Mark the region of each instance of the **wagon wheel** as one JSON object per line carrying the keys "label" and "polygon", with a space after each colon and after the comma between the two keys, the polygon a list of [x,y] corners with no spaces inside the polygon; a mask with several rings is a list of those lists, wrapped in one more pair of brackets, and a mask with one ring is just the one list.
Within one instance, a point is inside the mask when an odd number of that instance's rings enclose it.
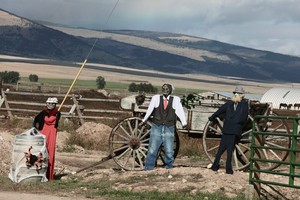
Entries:
{"label": "wagon wheel", "polygon": [[[258,145],[262,145],[266,147],[282,148],[286,149],[291,147],[291,139],[290,137],[280,136],[268,135],[264,135],[264,137],[262,137],[262,143]],[[285,119],[266,118],[267,124],[263,130],[265,132],[271,133],[271,134],[279,132],[281,133],[288,134],[290,133],[290,130],[288,124]],[[288,157],[289,153],[289,151],[276,150],[266,149],[262,149],[261,151],[261,155],[263,159],[273,160],[278,161],[283,161]],[[281,164],[279,163],[269,163],[259,162],[260,167],[263,169],[272,170],[276,168]],[[277,116],[277,114],[273,113],[269,115],[267,116]]]}
{"label": "wagon wheel", "polygon": [[[206,154],[210,161],[213,162],[218,149],[222,134],[221,130],[223,126],[223,121],[217,117],[217,120],[213,122],[207,122],[207,123],[204,129],[203,138],[203,147]],[[233,154],[232,164],[234,170],[243,170],[249,167],[250,161],[250,155],[251,135],[252,129],[246,128],[248,129],[243,130],[240,138],[235,147]],[[280,130],[287,133],[289,132],[288,126],[284,120],[276,119],[272,119],[272,124],[269,123],[270,118],[266,118],[268,122],[263,124],[262,127],[258,127],[262,124],[258,124],[255,128],[258,130],[267,130],[272,133],[273,132]],[[283,141],[283,138],[272,136],[264,136],[262,145],[268,147],[289,148],[291,143],[289,137],[288,141]],[[284,152],[276,150],[264,149],[261,154],[262,158],[269,159],[279,160],[284,161],[288,155],[288,151],[284,151]],[[276,168],[281,164],[272,163],[268,163],[270,164],[261,165],[261,169],[266,169],[270,170]],[[221,164],[225,163],[226,159],[226,153],[223,153],[220,163]],[[248,119],[250,124],[252,124],[253,119],[250,115]]]}
{"label": "wagon wheel", "polygon": [[[132,117],[123,120],[115,126],[112,130],[109,138],[109,142],[110,152],[113,157],[114,161],[122,168],[126,170],[144,170],[144,164],[147,153],[149,143],[151,124],[148,120],[145,126],[141,126],[142,118],[136,117]],[[177,132],[175,132],[174,157],[175,158],[178,152],[179,148],[179,141]],[[163,157],[164,152],[161,149],[158,154],[158,160],[164,164]]]}

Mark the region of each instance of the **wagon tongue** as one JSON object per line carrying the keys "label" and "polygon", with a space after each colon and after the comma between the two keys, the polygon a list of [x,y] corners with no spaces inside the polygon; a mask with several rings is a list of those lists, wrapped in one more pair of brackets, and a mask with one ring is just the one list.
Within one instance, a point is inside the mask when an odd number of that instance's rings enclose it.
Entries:
{"label": "wagon tongue", "polygon": [[83,171],[94,167],[113,158],[115,155],[111,155],[111,154],[107,156],[101,159],[101,160],[90,165],[81,169],[80,169],[73,173],[71,174],[75,174]]}

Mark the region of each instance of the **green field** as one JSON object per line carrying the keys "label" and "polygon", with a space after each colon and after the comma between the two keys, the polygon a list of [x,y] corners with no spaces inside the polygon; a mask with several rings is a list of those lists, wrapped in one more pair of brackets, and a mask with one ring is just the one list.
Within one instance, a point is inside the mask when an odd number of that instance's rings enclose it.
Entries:
{"label": "green field", "polygon": [[[74,80],[72,79],[55,79],[39,78],[38,82],[30,82],[28,78],[29,77],[21,77],[20,83],[24,85],[41,85],[45,87],[52,87],[50,86],[69,88],[72,84]],[[83,80],[77,79],[79,80],[76,80],[73,86],[74,89],[92,89],[96,90],[97,88],[96,80]],[[106,81],[106,85],[104,89],[110,91],[123,91],[121,92],[127,91],[128,93],[128,88],[130,84],[127,83],[109,82]],[[174,94],[180,95],[185,94],[194,93],[198,93],[203,92],[202,90],[198,90],[186,88],[175,88]],[[158,90],[159,92],[161,87],[161,86],[154,85]],[[135,83],[138,84],[140,83]]]}

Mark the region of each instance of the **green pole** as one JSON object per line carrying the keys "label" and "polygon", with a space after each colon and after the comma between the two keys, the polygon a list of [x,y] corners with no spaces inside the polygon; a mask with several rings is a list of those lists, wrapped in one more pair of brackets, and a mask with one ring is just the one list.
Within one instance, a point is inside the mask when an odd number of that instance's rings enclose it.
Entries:
{"label": "green pole", "polygon": [[298,118],[294,118],[293,121],[293,128],[291,140],[291,144],[290,159],[290,167],[289,184],[290,186],[294,186],[294,182],[295,168],[296,152],[297,146],[297,142],[298,124]]}

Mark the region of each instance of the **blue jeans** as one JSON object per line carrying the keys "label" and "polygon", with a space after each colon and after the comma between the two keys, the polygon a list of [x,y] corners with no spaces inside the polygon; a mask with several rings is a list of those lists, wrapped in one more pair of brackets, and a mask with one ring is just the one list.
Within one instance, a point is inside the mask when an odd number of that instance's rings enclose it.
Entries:
{"label": "blue jeans", "polygon": [[161,145],[163,145],[165,158],[164,159],[166,165],[165,168],[173,168],[174,156],[174,136],[175,126],[167,127],[169,126],[161,125],[157,125],[153,123],[151,128],[149,145],[148,148],[145,166],[145,170],[150,170],[154,169],[158,154],[158,151]]}

